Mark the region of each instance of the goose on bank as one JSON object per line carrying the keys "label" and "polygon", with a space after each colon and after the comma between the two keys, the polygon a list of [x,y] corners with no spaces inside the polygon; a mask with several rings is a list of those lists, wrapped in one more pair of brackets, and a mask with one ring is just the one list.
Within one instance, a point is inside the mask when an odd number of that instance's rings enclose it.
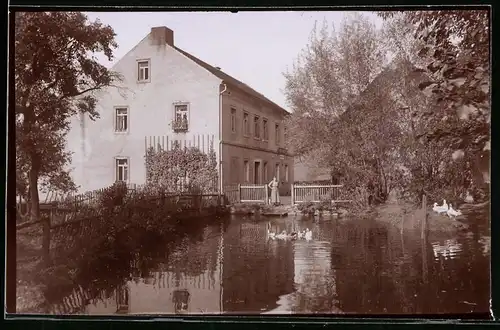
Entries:
{"label": "goose on bank", "polygon": [[459,210],[457,210],[453,209],[452,204],[451,205],[450,203],[449,208],[447,211],[447,215],[450,217],[456,217],[462,215],[461,211]]}
{"label": "goose on bank", "polygon": [[434,203],[433,207],[433,211],[439,214],[446,213],[448,210],[448,208],[445,208],[445,207],[441,205],[437,205],[437,203]]}

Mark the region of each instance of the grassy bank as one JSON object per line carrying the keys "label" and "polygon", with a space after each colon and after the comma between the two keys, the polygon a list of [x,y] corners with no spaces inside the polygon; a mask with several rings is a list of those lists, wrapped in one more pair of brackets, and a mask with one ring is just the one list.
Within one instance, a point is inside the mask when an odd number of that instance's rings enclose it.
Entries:
{"label": "grassy bank", "polygon": [[[377,206],[369,211],[370,216],[374,217],[378,221],[388,223],[396,227],[401,230],[413,230],[420,229],[422,225],[422,221],[425,216],[424,210],[410,203],[392,201],[385,204]],[[432,211],[429,207],[426,211],[427,213],[427,228],[429,232],[454,232],[467,229],[468,225],[462,222],[444,215],[439,215]]]}
{"label": "grassy bank", "polygon": [[27,313],[34,312],[39,304],[43,301],[43,295],[44,285],[38,281],[39,275],[43,269],[41,248],[42,244],[42,225],[36,225],[18,231],[16,237],[17,244],[16,261],[16,298],[17,296],[16,311],[19,313]]}

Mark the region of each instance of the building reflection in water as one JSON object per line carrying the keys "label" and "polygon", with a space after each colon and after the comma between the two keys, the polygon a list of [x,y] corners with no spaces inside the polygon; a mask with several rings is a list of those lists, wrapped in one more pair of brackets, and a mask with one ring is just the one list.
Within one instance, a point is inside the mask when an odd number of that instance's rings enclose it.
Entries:
{"label": "building reflection in water", "polygon": [[188,311],[189,302],[190,294],[188,290],[187,289],[184,289],[180,290],[174,290],[172,300],[174,304],[174,309],[176,314],[178,314],[183,313]]}
{"label": "building reflection in water", "polygon": [[179,245],[179,251],[174,253],[167,263],[158,265],[149,275],[135,281],[129,281],[116,290],[115,299],[107,299],[88,306],[84,313],[89,314],[111,314],[115,313],[126,314],[182,314],[221,313],[221,266],[218,261],[222,242],[222,236],[219,228],[208,227],[205,231],[202,244]]}
{"label": "building reflection in water", "polygon": [[117,289],[115,293],[116,299],[116,305],[117,307],[116,314],[128,314],[129,312],[129,303],[130,289],[128,285],[122,285]]}

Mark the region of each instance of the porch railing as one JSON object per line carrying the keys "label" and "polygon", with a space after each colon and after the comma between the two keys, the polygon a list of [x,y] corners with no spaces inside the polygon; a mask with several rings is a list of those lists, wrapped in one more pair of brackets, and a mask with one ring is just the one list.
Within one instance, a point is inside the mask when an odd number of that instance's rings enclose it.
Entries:
{"label": "porch railing", "polygon": [[291,184],[291,204],[294,205],[298,203],[305,202],[320,202],[324,200],[328,200],[336,202],[348,201],[342,199],[341,188],[342,190],[343,185],[303,185]]}
{"label": "porch railing", "polygon": [[254,184],[246,184],[244,185],[239,185],[239,194],[241,202],[248,202],[263,203],[267,204],[269,199],[268,185]]}

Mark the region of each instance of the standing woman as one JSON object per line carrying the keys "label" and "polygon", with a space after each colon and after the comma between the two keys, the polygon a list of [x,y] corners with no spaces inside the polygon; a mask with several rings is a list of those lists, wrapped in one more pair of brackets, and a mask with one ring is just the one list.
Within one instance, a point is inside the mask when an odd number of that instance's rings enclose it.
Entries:
{"label": "standing woman", "polygon": [[272,205],[276,205],[280,204],[280,199],[278,189],[278,185],[279,185],[277,180],[275,176],[273,179],[268,185],[271,189],[271,203]]}

